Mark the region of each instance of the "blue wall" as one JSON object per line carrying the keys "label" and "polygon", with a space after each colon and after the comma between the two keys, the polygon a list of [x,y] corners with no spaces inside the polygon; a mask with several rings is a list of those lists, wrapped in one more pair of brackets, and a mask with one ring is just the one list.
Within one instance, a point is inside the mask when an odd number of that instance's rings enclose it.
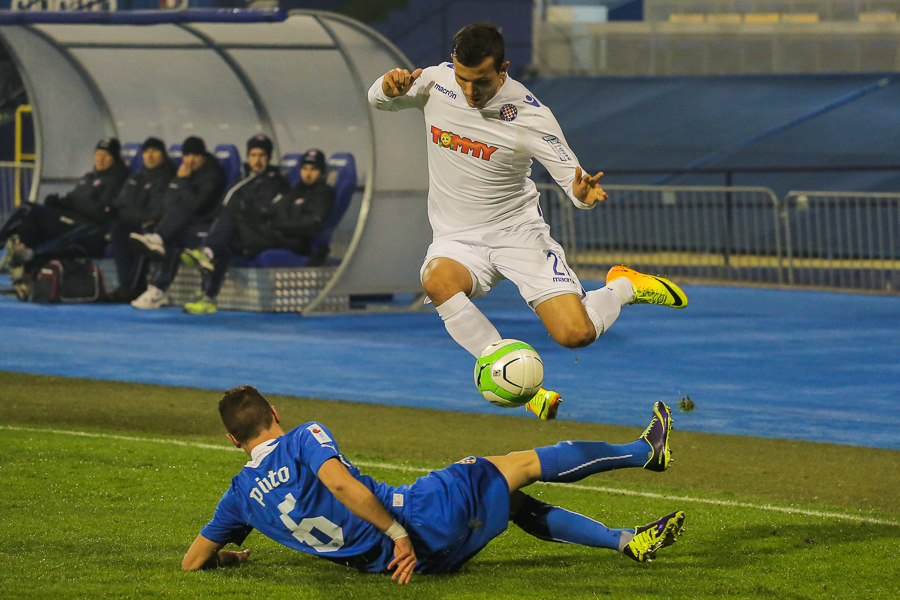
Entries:
{"label": "blue wall", "polygon": [[[709,169],[897,165],[897,171],[734,174],[734,185],[766,185],[780,195],[792,189],[821,190],[900,191],[900,78],[895,74],[617,78],[538,78],[525,83],[537,97],[552,109],[581,164],[592,170],[705,168]],[[664,179],[665,173],[636,176],[609,175],[603,179],[608,183],[724,184],[724,175],[692,175]],[[536,163],[535,172],[540,179],[543,169]]]}

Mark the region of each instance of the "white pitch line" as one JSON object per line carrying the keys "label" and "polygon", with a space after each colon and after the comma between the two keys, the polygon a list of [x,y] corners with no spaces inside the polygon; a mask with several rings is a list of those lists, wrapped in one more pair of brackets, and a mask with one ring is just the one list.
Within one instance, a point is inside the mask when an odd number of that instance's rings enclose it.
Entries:
{"label": "white pitch line", "polygon": [[[563,487],[589,491],[668,500],[769,511],[823,518],[832,518],[881,525],[900,526],[899,522],[842,513],[826,512],[770,505],[766,504],[761,505],[751,503],[679,496],[604,487],[598,487],[567,483],[536,482],[542,485]],[[239,451],[232,446],[210,444],[173,439],[136,437],[120,435],[63,430],[0,425],[0,430],[5,430],[35,433],[48,433],[93,438],[156,443],[216,450]],[[432,469],[385,463],[377,463],[361,461],[352,461],[354,465],[361,467],[412,472],[428,472]]]}

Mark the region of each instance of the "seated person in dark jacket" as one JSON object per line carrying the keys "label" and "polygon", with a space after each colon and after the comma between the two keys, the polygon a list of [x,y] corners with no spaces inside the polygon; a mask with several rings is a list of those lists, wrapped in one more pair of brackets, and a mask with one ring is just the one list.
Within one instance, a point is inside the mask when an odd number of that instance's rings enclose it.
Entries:
{"label": "seated person in dark jacket", "polygon": [[146,288],[147,263],[143,254],[134,249],[129,243],[130,233],[150,233],[163,216],[165,194],[176,172],[175,166],[169,158],[164,141],[150,136],[142,145],[143,166],[140,171],[129,177],[114,204],[117,217],[111,227],[111,241],[118,279],[119,287],[108,296],[111,302],[129,303],[138,297]]}
{"label": "seated person in dark jacket", "polygon": [[145,234],[134,232],[129,235],[129,243],[150,258],[161,261],[152,282],[142,294],[130,304],[136,308],[147,309],[159,308],[171,304],[167,291],[178,271],[181,250],[189,245],[198,232],[207,229],[219,211],[226,183],[224,171],[215,156],[207,152],[204,141],[196,136],[186,138],[182,146],[183,161],[175,177],[170,183],[164,199],[164,213],[154,232]]}
{"label": "seated person in dark jacket", "polygon": [[0,231],[0,245],[5,245],[7,250],[5,260],[9,266],[11,279],[22,276],[23,265],[32,258],[37,247],[52,240],[54,244],[65,245],[75,244],[82,245],[90,254],[101,254],[106,245],[105,237],[114,214],[113,203],[119,193],[128,174],[128,170],[120,155],[120,142],[115,138],[104,138],[98,142],[94,154],[94,167],[92,171],[84,175],[73,190],[62,196],[55,194],[48,195],[43,204],[27,203],[18,208],[10,217]]}
{"label": "seated person in dark jacket", "polygon": [[[325,181],[326,166],[324,154],[319,150],[308,150],[301,160],[301,180],[294,189],[279,188],[275,183],[277,169],[258,166],[259,171],[233,188],[224,210],[207,236],[204,247],[186,251],[181,255],[184,263],[199,268],[203,274],[201,300],[184,305],[184,311],[193,314],[216,313],[216,299],[226,273],[230,256],[237,254],[252,258],[266,249],[283,248],[302,254],[308,254],[310,240],[314,239],[322,230],[334,204],[335,192]],[[260,151],[271,152],[271,142],[258,149],[249,150],[256,137],[248,142],[248,156],[253,166],[254,154],[261,160]],[[265,154],[265,163],[269,158],[269,154]]]}

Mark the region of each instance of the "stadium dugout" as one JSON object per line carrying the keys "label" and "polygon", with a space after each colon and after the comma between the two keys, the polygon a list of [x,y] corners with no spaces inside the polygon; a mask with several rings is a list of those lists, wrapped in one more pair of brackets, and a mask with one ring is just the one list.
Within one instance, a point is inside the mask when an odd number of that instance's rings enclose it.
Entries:
{"label": "stadium dugout", "polygon": [[315,147],[330,155],[347,153],[355,159],[358,186],[347,212],[333,234],[331,256],[341,259],[338,265],[271,273],[271,269],[235,269],[235,302],[254,295],[265,300],[232,308],[305,312],[347,309],[349,296],[420,293],[419,264],[431,239],[426,210],[427,172],[419,125],[403,122],[423,118],[415,112],[387,116],[369,108],[365,93],[370,83],[390,68],[410,63],[393,45],[374,30],[339,15],[314,11],[241,11],[189,10],[97,13],[7,13],[0,16],[0,37],[21,73],[34,114],[37,162],[31,201],[71,188],[84,171],[83,150],[107,135],[132,143],[153,135],[174,144],[189,135],[202,136],[210,146],[239,143],[261,131],[272,139],[276,158]]}

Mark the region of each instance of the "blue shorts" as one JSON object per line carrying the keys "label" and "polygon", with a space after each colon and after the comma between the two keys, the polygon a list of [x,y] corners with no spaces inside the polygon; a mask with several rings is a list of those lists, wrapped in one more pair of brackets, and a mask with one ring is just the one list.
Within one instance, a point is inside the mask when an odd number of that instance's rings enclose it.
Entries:
{"label": "blue shorts", "polygon": [[[389,509],[409,533],[418,559],[415,571],[419,573],[442,573],[456,570],[488,544],[492,540],[507,529],[509,520],[509,490],[506,480],[493,463],[481,457],[470,457],[438,471],[433,471],[410,485],[404,485],[394,489],[395,499],[394,506]],[[391,551],[383,555],[381,568],[368,570],[384,570],[392,557],[392,541],[385,537]],[[397,506],[397,493],[403,496],[403,506]]]}

